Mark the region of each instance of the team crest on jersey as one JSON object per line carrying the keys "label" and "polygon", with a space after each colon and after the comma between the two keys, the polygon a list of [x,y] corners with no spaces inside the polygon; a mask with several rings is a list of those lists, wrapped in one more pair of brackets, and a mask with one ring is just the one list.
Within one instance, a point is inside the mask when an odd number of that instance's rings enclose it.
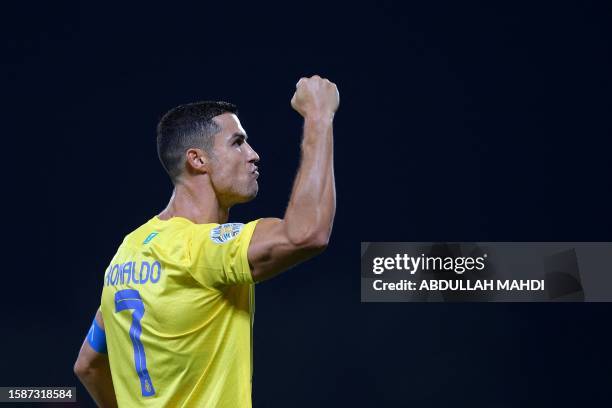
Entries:
{"label": "team crest on jersey", "polygon": [[212,229],[210,235],[212,241],[219,244],[229,241],[236,237],[240,232],[244,225],[245,224],[239,223],[228,223],[224,224]]}

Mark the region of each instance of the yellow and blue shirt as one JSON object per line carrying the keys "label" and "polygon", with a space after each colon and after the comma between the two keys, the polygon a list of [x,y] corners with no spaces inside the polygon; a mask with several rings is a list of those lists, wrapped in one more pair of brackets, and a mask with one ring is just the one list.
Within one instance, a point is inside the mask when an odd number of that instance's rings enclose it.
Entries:
{"label": "yellow and blue shirt", "polygon": [[114,389],[119,407],[197,407],[234,408],[251,407],[252,351],[252,329],[254,310],[254,284],[247,256],[248,248],[257,220],[246,224],[195,224],[182,216],[163,221],[156,216],[125,237],[105,273],[101,304]]}

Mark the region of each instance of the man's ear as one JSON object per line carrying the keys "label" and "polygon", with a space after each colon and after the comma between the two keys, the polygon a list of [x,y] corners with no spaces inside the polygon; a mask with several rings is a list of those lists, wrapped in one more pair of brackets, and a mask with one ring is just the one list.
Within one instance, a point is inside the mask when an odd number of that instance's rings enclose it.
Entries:
{"label": "man's ear", "polygon": [[186,158],[186,164],[188,172],[198,174],[203,174],[208,172],[209,168],[209,157],[206,152],[201,149],[195,148],[190,148],[185,152]]}

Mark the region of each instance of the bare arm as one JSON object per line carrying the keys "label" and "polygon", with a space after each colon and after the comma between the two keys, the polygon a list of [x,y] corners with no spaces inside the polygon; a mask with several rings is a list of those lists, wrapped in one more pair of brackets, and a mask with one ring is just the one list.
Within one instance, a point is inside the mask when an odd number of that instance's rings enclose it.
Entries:
{"label": "bare arm", "polygon": [[317,76],[302,78],[298,83],[291,104],[304,118],[304,131],[303,135],[301,161],[286,211],[283,219],[266,218],[260,221],[255,229],[248,253],[254,280],[259,281],[272,277],[296,264],[314,256],[326,248],[331,234],[336,205],[333,163],[333,118],[339,102],[338,92],[335,84]]}
{"label": "bare arm", "polygon": [[[74,372],[99,407],[117,407],[116,397],[112,381],[110,367],[108,357],[106,354],[99,353],[92,348],[86,339],[85,339],[80,350],[77,360],[74,366]],[[102,318],[102,314],[98,311],[95,318],[100,327],[104,329],[104,323]]]}

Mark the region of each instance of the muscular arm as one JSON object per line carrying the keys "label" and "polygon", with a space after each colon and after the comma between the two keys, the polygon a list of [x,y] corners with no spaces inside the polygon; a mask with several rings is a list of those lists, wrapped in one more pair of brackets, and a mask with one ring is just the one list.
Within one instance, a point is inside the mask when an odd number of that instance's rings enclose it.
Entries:
{"label": "muscular arm", "polygon": [[301,161],[286,211],[283,219],[266,218],[260,221],[255,229],[248,253],[254,280],[259,281],[272,277],[296,264],[314,256],[326,248],[331,234],[336,204],[333,162],[333,117],[338,105],[338,93],[335,85],[327,80],[315,76],[308,79],[303,78],[298,83],[296,93],[292,100],[292,105],[304,118],[304,130],[301,148]]}
{"label": "muscular arm", "polygon": [[[80,350],[77,360],[74,366],[74,372],[99,407],[117,407],[116,397],[112,381],[108,356],[105,354],[99,353],[92,348],[86,339],[85,339]],[[100,327],[104,329],[104,323],[102,318],[102,314],[98,311],[95,318]]]}

